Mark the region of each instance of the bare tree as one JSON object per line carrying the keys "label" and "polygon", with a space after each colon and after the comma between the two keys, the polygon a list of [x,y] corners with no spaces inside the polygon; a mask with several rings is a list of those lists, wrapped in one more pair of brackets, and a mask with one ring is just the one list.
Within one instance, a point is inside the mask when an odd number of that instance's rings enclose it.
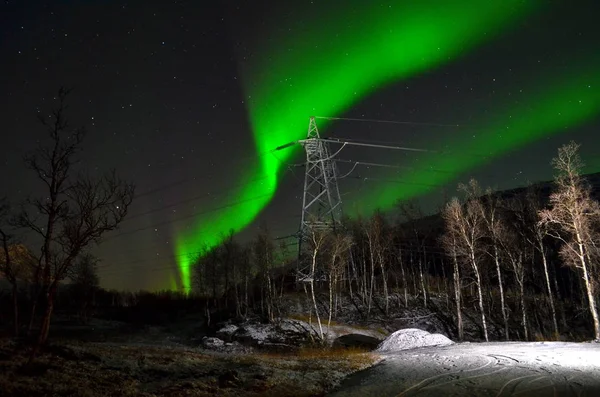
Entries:
{"label": "bare tree", "polygon": [[[410,233],[413,237],[408,240],[414,240],[416,246],[417,260],[421,292],[423,296],[423,303],[424,307],[427,307],[427,301],[428,297],[427,290],[425,283],[425,276],[423,266],[424,259],[421,255],[421,251],[425,257],[425,238],[421,236],[416,221],[424,216],[423,215],[419,207],[413,202],[409,202],[407,203],[398,203],[397,205],[407,224],[410,229]],[[410,244],[410,263],[413,265],[413,261],[414,253],[413,244]],[[415,295],[418,293],[415,285]]]}
{"label": "bare tree", "polygon": [[[457,320],[457,331],[459,340],[464,340],[464,330],[462,316],[462,287],[459,262],[458,261],[457,245],[456,240],[456,235],[450,232],[448,232],[441,236],[441,242],[444,249],[452,258],[453,262],[453,277],[455,297]],[[453,217],[451,212],[455,210],[447,207],[443,210],[442,214],[446,220],[446,222],[450,222]],[[450,218],[446,218],[447,215]]]}
{"label": "bare tree", "polygon": [[551,285],[550,274],[548,268],[547,250],[544,243],[544,240],[548,234],[548,224],[544,222],[538,222],[538,213],[542,210],[542,205],[540,201],[539,194],[533,188],[529,188],[526,194],[526,202],[523,211],[518,212],[523,216],[521,223],[525,229],[528,229],[528,233],[526,233],[526,237],[530,243],[540,254],[542,261],[546,288],[550,305],[554,331],[554,338],[559,339],[559,333],[554,296]]}
{"label": "bare tree", "polygon": [[275,247],[266,225],[262,225],[258,234],[253,244],[253,255],[254,261],[259,273],[260,279],[261,301],[261,305],[263,312],[267,317],[269,322],[273,322],[275,315],[275,289],[273,283],[273,274]]}
{"label": "bare tree", "polygon": [[47,339],[56,293],[60,281],[67,277],[69,270],[82,251],[91,244],[99,243],[106,232],[116,229],[126,215],[134,194],[134,186],[118,178],[114,171],[97,179],[76,173],[77,156],[81,150],[84,128],[71,128],[66,118],[66,101],[69,91],[60,88],[58,95],[58,106],[49,117],[40,119],[48,134],[49,144],[40,146],[31,156],[26,157],[26,164],[36,175],[46,189],[46,193],[42,198],[30,200],[24,204],[17,223],[41,238],[41,254],[38,261],[37,272],[41,277],[45,302],[45,309],[36,344],[31,354],[30,361],[34,358],[37,352]]}
{"label": "bare tree", "polygon": [[496,272],[501,303],[501,311],[503,319],[505,339],[509,340],[508,318],[505,301],[503,281],[498,247],[500,236],[502,233],[502,227],[500,219],[499,212],[501,205],[501,201],[498,195],[494,194],[491,189],[487,189],[485,194],[483,197],[483,204],[481,207],[483,210],[483,216],[485,220],[490,239],[491,245],[489,254],[493,258],[496,269]]}
{"label": "bare tree", "polygon": [[332,314],[337,306],[333,301],[334,293],[337,298],[337,286],[339,279],[342,275],[346,264],[345,263],[349,254],[349,250],[352,244],[352,240],[350,236],[341,234],[331,236],[332,241],[329,254],[330,258],[330,261],[328,265],[329,297],[329,314],[327,328],[330,329]]}
{"label": "bare tree", "polygon": [[383,288],[385,303],[385,314],[389,314],[389,297],[387,276],[386,267],[386,252],[389,248],[390,239],[388,239],[388,229],[384,218],[380,211],[376,211],[373,215],[370,220],[365,226],[365,231],[369,247],[371,270],[371,281],[368,304],[368,313],[370,313],[371,306],[375,284],[375,264],[377,264],[381,273],[382,284]]}
{"label": "bare tree", "polygon": [[521,311],[521,321],[525,340],[529,339],[528,325],[527,320],[527,309],[525,299],[525,264],[524,260],[527,249],[527,241],[523,236],[524,224],[520,221],[523,217],[524,210],[520,205],[523,201],[519,199],[508,200],[504,204],[504,217],[497,220],[495,227],[496,243],[500,248],[504,256],[508,261],[515,276],[515,279],[519,288],[519,292]]}
{"label": "bare tree", "polygon": [[488,341],[488,335],[486,317],[484,308],[482,288],[482,280],[479,260],[484,252],[483,241],[486,235],[485,224],[485,220],[482,216],[483,212],[479,198],[473,194],[477,187],[477,181],[471,180],[468,185],[460,185],[459,189],[466,192],[466,201],[464,207],[457,198],[453,198],[446,206],[443,215],[446,226],[447,239],[456,243],[452,249],[451,254],[456,253],[456,257],[468,264],[471,268],[475,276],[475,283],[477,288],[479,307],[481,316],[484,338]]}
{"label": "bare tree", "polygon": [[319,258],[326,252],[329,238],[331,231],[323,228],[315,227],[311,228],[307,237],[309,246],[311,250],[310,265],[310,272],[306,281],[309,283],[311,298],[319,330],[319,335],[320,341],[323,341],[323,330],[315,294],[315,278],[319,277],[317,266]]}
{"label": "bare tree", "polygon": [[563,243],[560,254],[565,263],[580,270],[587,294],[589,308],[593,321],[595,339],[600,342],[600,323],[595,298],[595,274],[589,259],[594,249],[594,242],[596,238],[594,224],[598,222],[600,215],[600,204],[591,198],[591,189],[582,178],[580,173],[583,166],[578,153],[579,145],[574,142],[570,142],[558,149],[558,156],[552,161],[558,175],[555,177],[556,191],[550,195],[550,208],[539,212],[541,223],[555,227],[550,232],[552,236],[558,239]]}

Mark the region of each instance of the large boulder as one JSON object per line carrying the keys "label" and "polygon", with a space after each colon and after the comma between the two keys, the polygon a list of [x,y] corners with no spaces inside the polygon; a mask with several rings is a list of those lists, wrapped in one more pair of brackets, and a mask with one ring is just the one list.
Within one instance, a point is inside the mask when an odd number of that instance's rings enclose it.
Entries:
{"label": "large boulder", "polygon": [[300,346],[306,344],[310,341],[310,334],[315,332],[310,325],[299,320],[285,319],[276,323],[270,324],[254,323],[250,322],[238,325],[229,324],[216,332],[216,336],[221,339],[228,342],[236,341],[248,346],[256,347],[275,348],[281,348],[284,346]]}
{"label": "large boulder", "polygon": [[385,353],[389,353],[422,347],[433,346],[445,346],[453,344],[455,343],[442,334],[432,334],[424,330],[413,328],[402,329],[393,333],[380,343],[376,350],[378,352]]}

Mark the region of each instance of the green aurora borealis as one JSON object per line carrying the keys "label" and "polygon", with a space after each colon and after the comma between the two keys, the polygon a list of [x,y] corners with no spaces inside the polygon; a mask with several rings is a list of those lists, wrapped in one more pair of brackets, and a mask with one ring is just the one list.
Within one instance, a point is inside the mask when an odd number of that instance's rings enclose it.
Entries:
{"label": "green aurora borealis", "polygon": [[[432,70],[456,59],[513,27],[518,22],[535,12],[540,3],[536,1],[507,0],[503,1],[429,0],[389,6],[361,5],[345,11],[337,8],[329,14],[316,17],[313,25],[304,27],[300,32],[281,36],[259,51],[258,61],[244,66],[243,88],[247,96],[247,110],[258,154],[255,165],[246,169],[239,179],[251,181],[232,193],[228,202],[235,202],[234,206],[198,217],[190,229],[175,231],[176,255],[180,272],[180,286],[189,292],[190,286],[189,268],[195,254],[203,247],[212,247],[221,242],[223,233],[231,229],[239,231],[249,225],[274,196],[282,163],[295,153],[290,149],[277,152],[278,159],[268,153],[276,147],[305,137],[309,116],[338,116],[381,88]],[[389,208],[399,199],[409,199],[426,193],[432,189],[429,185],[448,183],[471,168],[551,134],[581,123],[597,115],[600,105],[598,62],[593,62],[583,69],[565,76],[547,76],[532,84],[545,89],[532,89],[520,98],[519,102],[493,109],[494,117],[480,119],[477,123],[453,136],[451,141],[435,143],[438,148],[461,148],[461,152],[427,153],[410,165],[416,170],[399,177],[408,183],[394,186],[373,183],[369,193],[353,199],[356,208]],[[462,155],[470,152],[486,153],[487,158]],[[444,174],[428,172],[428,168],[438,168],[450,171]]]}

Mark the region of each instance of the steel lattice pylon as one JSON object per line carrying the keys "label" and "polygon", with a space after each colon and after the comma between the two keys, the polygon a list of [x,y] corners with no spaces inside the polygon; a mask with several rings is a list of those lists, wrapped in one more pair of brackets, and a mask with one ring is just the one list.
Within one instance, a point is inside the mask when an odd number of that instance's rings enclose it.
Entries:
{"label": "steel lattice pylon", "polygon": [[[312,279],[321,278],[320,275],[311,274],[310,267],[306,259],[307,236],[315,230],[322,229],[336,230],[340,225],[342,217],[342,203],[337,181],[337,170],[336,163],[332,158],[327,142],[320,137],[315,118],[311,116],[308,129],[307,139],[299,141],[304,147],[306,154],[306,163],[304,187],[301,221],[299,233],[299,248],[297,281],[308,281]],[[314,272],[321,274],[318,270]]]}

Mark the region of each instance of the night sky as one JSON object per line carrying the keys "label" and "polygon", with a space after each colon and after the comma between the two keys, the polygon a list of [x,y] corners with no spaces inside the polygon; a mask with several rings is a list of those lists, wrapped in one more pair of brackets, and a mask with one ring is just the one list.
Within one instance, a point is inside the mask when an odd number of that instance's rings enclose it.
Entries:
{"label": "night sky", "polygon": [[[455,194],[457,183],[474,176],[485,186],[503,189],[552,178],[551,160],[559,146],[571,140],[581,143],[586,172],[600,172],[600,30],[597,26],[600,4],[596,1],[485,1],[445,0],[368,2],[364,1],[215,2],[193,1],[28,1],[4,0],[0,7],[1,176],[0,196],[8,196],[14,203],[44,191],[21,160],[45,136],[36,116],[48,112],[60,85],[73,88],[69,104],[70,123],[88,127],[82,163],[94,173],[116,168],[120,175],[136,183],[137,195],[127,220],[93,252],[101,259],[100,272],[103,287],[133,290],[143,289],[190,288],[185,272],[190,254],[219,241],[219,234],[233,227],[244,241],[254,235],[260,222],[266,222],[274,236],[285,236],[297,231],[302,197],[302,151],[299,146],[271,153],[272,149],[305,136],[310,115],[372,121],[316,119],[323,135],[363,142],[380,142],[430,150],[426,153],[345,147],[340,153],[340,187],[346,213],[367,213],[377,207],[389,210],[397,199],[415,200],[428,212],[440,206],[444,196]],[[356,161],[376,163],[381,166],[354,165]]]}

